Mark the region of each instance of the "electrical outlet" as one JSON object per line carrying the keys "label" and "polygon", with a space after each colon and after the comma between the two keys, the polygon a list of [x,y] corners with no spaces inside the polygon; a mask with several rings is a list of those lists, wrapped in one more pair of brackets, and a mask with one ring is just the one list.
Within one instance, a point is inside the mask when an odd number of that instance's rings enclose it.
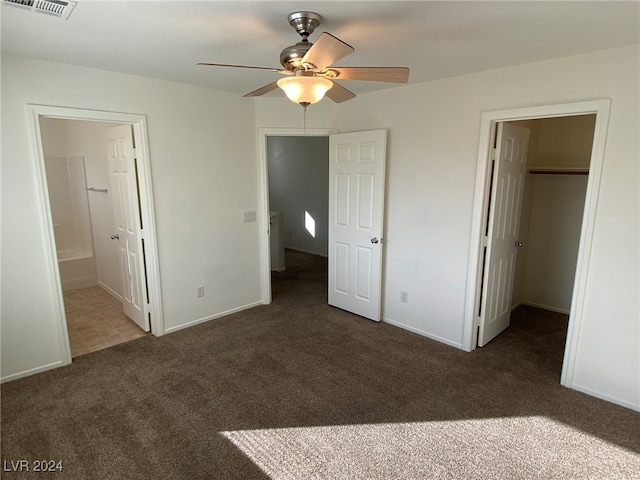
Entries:
{"label": "electrical outlet", "polygon": [[197,298],[205,297],[204,296],[204,286],[202,285],[196,287],[196,294]]}
{"label": "electrical outlet", "polygon": [[400,301],[404,303],[408,303],[408,292],[403,290],[401,292]]}

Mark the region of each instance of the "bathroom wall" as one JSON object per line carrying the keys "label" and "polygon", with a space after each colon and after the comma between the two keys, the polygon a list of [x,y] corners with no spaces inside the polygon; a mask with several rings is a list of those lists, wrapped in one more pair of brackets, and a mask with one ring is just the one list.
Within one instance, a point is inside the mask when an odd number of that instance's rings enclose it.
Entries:
{"label": "bathroom wall", "polygon": [[92,251],[88,210],[88,203],[86,195],[86,181],[84,177],[84,159],[80,157],[54,156],[44,156],[50,205],[53,223],[56,246],[59,255],[67,258],[80,252],[88,254]]}
{"label": "bathroom wall", "polygon": [[69,154],[67,130],[65,124],[52,122],[48,119],[41,119],[42,140],[50,208],[56,244],[59,272],[63,291],[87,287],[97,284],[96,268],[93,254],[92,237],[84,158],[83,156],[73,156]]}
{"label": "bathroom wall", "polygon": [[[52,158],[82,158],[84,166],[82,177],[72,184],[80,186],[74,189],[75,194],[83,198],[82,202],[78,200],[72,206],[71,199],[52,202],[52,212],[55,224],[61,225],[56,234],[57,250],[75,248],[85,251],[82,257],[94,257],[89,263],[86,259],[75,264],[59,265],[64,290],[99,284],[118,298],[122,296],[123,282],[119,264],[117,245],[110,237],[115,231],[109,180],[107,149],[107,130],[116,126],[108,123],[47,118],[40,119],[45,163],[50,163]],[[56,175],[56,179],[48,182],[50,193],[58,191],[63,187],[67,173],[57,172],[47,166],[47,176]],[[87,187],[108,191],[87,191]],[[88,274],[89,267],[93,271],[90,282]],[[81,217],[81,221],[77,222],[75,217]],[[57,243],[60,236],[62,243]],[[76,224],[83,226],[77,229]],[[78,281],[81,276],[84,280]]]}
{"label": "bathroom wall", "polygon": [[109,238],[116,232],[113,212],[107,149],[107,131],[117,125],[109,123],[84,121],[59,120],[67,125],[69,153],[73,155],[83,155],[85,159],[87,182],[87,186],[99,189],[108,189],[107,193],[92,191],[88,192],[89,203],[91,211],[91,224],[98,281],[101,286],[109,291],[115,296],[119,298],[123,295],[123,280],[120,265],[117,242]]}

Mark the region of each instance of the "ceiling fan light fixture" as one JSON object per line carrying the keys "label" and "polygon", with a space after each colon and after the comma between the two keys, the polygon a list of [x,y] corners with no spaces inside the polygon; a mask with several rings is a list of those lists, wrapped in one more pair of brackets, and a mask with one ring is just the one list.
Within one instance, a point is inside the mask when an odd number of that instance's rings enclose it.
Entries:
{"label": "ceiling fan light fixture", "polygon": [[[322,32],[314,43],[309,42],[307,37],[320,25],[322,18],[319,14],[305,11],[291,13],[288,19],[290,24],[302,37],[301,41],[282,50],[279,58],[284,69],[253,66],[212,63],[197,63],[201,65],[266,70],[292,76],[268,84],[244,95],[244,97],[259,97],[280,87],[290,100],[303,106],[305,110],[308,105],[319,102],[330,89],[333,89],[327,96],[336,104],[355,98],[355,94],[337,83],[333,83],[332,79],[349,80],[361,80],[398,83],[408,83],[409,67],[331,67],[334,63],[353,53],[354,48],[328,32]],[[17,2],[36,0],[3,0]],[[37,0],[41,1],[63,1],[61,0]]]}
{"label": "ceiling fan light fixture", "polygon": [[312,104],[319,102],[323,98],[325,94],[333,85],[332,81],[323,77],[307,76],[295,76],[279,79],[276,84],[283,90],[289,99],[295,103]]}

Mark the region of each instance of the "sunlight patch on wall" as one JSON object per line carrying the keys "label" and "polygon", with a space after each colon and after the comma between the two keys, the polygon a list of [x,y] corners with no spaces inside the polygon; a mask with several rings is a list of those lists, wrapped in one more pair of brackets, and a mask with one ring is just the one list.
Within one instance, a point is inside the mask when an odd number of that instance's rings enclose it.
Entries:
{"label": "sunlight patch on wall", "polygon": [[303,479],[446,478],[484,479],[489,478],[562,478],[566,472],[585,473],[581,478],[610,478],[613,471],[617,478],[634,477],[640,467],[640,458],[634,453],[550,418],[536,416],[405,423],[322,426],[230,431],[220,432],[246,455],[272,479]]}
{"label": "sunlight patch on wall", "polygon": [[316,234],[315,229],[315,221],[313,217],[308,213],[310,212],[305,211],[305,226],[306,230],[310,233],[314,239]]}

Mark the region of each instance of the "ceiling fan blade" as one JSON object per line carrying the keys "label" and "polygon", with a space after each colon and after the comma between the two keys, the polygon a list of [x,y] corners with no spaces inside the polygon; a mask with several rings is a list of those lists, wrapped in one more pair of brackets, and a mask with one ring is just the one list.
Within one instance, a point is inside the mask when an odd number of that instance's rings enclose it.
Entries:
{"label": "ceiling fan blade", "polygon": [[272,91],[278,88],[277,81],[276,81],[262,87],[258,89],[243,95],[243,97],[254,97],[263,95]]}
{"label": "ceiling fan blade", "polygon": [[336,103],[341,103],[356,97],[354,93],[335,82],[333,82],[333,86],[324,94]]}
{"label": "ceiling fan blade", "polygon": [[329,33],[323,32],[313,44],[303,57],[301,61],[302,64],[313,64],[319,71],[331,65],[335,62],[345,57],[353,52],[354,48]]}
{"label": "ceiling fan blade", "polygon": [[403,67],[334,67],[318,73],[321,75],[342,80],[359,80],[398,83],[407,83],[409,76],[409,68]]}
{"label": "ceiling fan blade", "polygon": [[218,66],[223,67],[242,68],[249,69],[268,70],[273,72],[284,73],[288,74],[291,73],[290,71],[277,68],[267,67],[250,66],[240,65],[225,64],[211,63],[207,63],[201,62],[196,65],[203,66]]}

